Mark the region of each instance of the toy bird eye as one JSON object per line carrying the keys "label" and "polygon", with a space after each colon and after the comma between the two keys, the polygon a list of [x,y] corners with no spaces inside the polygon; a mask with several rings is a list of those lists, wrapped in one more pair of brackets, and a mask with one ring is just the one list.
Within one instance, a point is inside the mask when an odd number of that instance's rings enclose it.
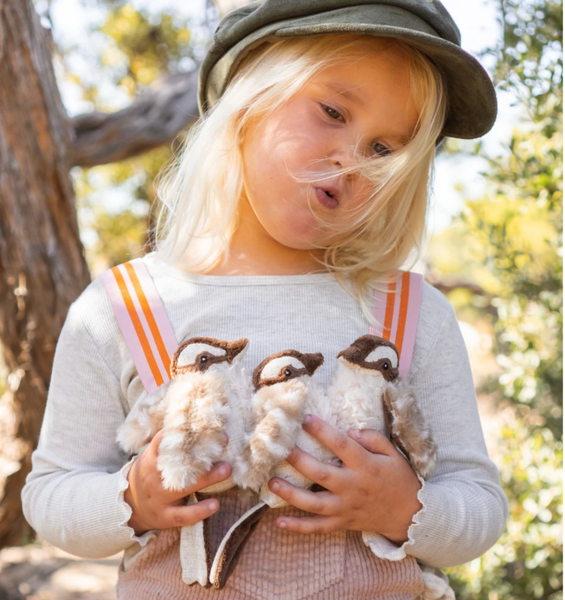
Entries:
{"label": "toy bird eye", "polygon": [[207,356],[204,355],[200,357],[200,363],[206,363],[208,360]]}
{"label": "toy bird eye", "polygon": [[389,365],[388,364],[387,362],[384,362],[383,365],[382,364],[384,370],[388,370]]}
{"label": "toy bird eye", "polygon": [[292,373],[292,372],[289,368],[285,369],[284,374],[288,377],[290,377]]}

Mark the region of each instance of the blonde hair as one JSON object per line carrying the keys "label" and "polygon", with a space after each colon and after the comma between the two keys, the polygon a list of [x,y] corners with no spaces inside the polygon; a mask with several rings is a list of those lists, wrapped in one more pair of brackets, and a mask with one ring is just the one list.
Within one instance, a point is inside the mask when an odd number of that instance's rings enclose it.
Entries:
{"label": "blonde hair", "polygon": [[[183,263],[184,268],[196,273],[204,272],[228,258],[230,239],[237,227],[237,208],[243,185],[243,166],[241,146],[246,130],[260,119],[265,119],[298,92],[316,74],[328,67],[367,56],[367,44],[359,44],[363,40],[374,45],[375,50],[396,46],[409,58],[412,95],[419,117],[413,136],[401,149],[379,159],[363,157],[354,147],[355,162],[352,166],[333,171],[328,177],[357,172],[372,184],[373,191],[368,201],[351,210],[340,223],[331,226],[340,239],[325,246],[323,263],[345,290],[358,300],[366,317],[373,323],[370,292],[374,289],[384,289],[388,278],[403,265],[413,250],[418,249],[413,265],[421,255],[428,205],[427,199],[437,140],[441,134],[447,110],[447,96],[441,74],[421,52],[400,40],[344,33],[290,38],[262,45],[250,52],[240,64],[219,101],[188,132],[180,152],[158,178],[158,200],[162,202],[156,224],[155,241],[157,255],[170,264]],[[311,182],[324,180],[324,176],[300,178],[293,175],[297,180]],[[312,204],[311,209],[320,222],[325,221]]]}

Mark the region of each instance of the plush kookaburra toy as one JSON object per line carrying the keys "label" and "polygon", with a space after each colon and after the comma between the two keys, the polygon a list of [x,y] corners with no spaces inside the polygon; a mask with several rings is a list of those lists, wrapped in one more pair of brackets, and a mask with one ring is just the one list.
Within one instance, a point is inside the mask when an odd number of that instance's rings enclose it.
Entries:
{"label": "plush kookaburra toy", "polygon": [[[242,403],[249,391],[248,383],[240,364],[249,340],[243,339],[231,342],[205,337],[194,337],[184,342],[177,348],[171,363],[171,381],[134,408],[118,431],[118,441],[125,451],[135,453],[151,440],[157,431],[164,429],[158,452],[158,469],[162,472],[163,485],[166,489],[181,490],[195,483],[199,476],[210,469],[214,463],[220,460],[233,461],[240,452],[240,447],[243,441],[243,425],[244,413]],[[232,479],[221,483],[222,490],[234,486]],[[224,448],[224,431],[229,435],[228,446]],[[202,491],[216,492],[220,483],[216,485]]]}
{"label": "plush kookaburra toy", "polygon": [[437,447],[419,409],[417,400],[411,387],[406,380],[400,378],[398,368],[399,360],[397,348],[392,342],[374,335],[363,335],[356,340],[346,349],[340,352],[337,356],[339,362],[331,384],[327,392],[337,426],[341,431],[346,432],[351,428],[360,429],[375,429],[390,437],[399,449],[410,462],[415,472],[423,478],[427,478],[435,467],[437,460]]}
{"label": "plush kookaburra toy", "polygon": [[[311,377],[323,362],[323,357],[320,353],[308,354],[291,349],[268,356],[254,369],[252,379],[254,392],[250,400],[250,421],[242,453],[232,466],[235,480],[240,487],[257,491],[270,476],[274,466],[282,462],[295,444],[303,431],[301,426],[313,384]],[[248,511],[232,526],[220,545],[210,569],[209,580],[217,589],[223,586],[231,569],[230,565],[237,553],[238,548],[270,505],[260,502]]]}
{"label": "plush kookaburra toy", "polygon": [[250,488],[257,491],[270,476],[274,466],[286,458],[297,441],[304,415],[310,403],[312,383],[310,378],[323,362],[323,357],[320,353],[312,354],[304,354],[294,350],[287,350],[267,357],[254,370],[252,379],[255,392],[251,398],[250,409],[252,421],[252,431],[248,436],[241,455],[236,461],[234,467],[239,485]]}
{"label": "plush kookaburra toy", "polygon": [[[156,393],[137,404],[118,431],[118,442],[127,452],[139,452],[159,430],[163,428],[163,436],[159,446],[157,463],[166,489],[180,490],[194,484],[200,475],[209,470],[215,462],[223,460],[233,464],[241,453],[245,440],[248,400],[252,393],[250,381],[241,365],[241,360],[247,348],[248,340],[242,339],[232,342],[204,337],[194,337],[180,344],[172,358],[171,369],[172,380],[159,388]],[[182,528],[180,541],[183,578],[188,584],[198,580],[203,586],[207,584],[209,563],[212,559],[207,554],[206,532],[202,521]],[[198,502],[200,495],[222,492],[236,485],[232,474],[228,479],[209,486],[189,496],[188,503]],[[224,431],[228,436],[228,445],[224,445]]]}

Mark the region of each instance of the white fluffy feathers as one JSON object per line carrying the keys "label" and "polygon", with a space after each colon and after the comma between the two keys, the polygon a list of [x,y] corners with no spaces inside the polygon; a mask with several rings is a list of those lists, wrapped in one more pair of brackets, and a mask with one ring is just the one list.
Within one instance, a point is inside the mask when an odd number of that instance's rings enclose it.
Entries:
{"label": "white fluffy feathers", "polygon": [[[341,430],[372,428],[389,435],[422,477],[429,477],[437,461],[436,445],[418,407],[417,400],[408,383],[398,378],[398,352],[392,343],[376,336],[363,335],[338,355],[338,364],[330,385],[326,391],[310,378],[323,361],[322,354],[304,354],[292,349],[269,356],[255,369],[250,379],[241,366],[241,359],[247,346],[246,339],[230,342],[209,338],[192,338],[181,344],[174,355],[171,370],[173,380],[136,405],[118,432],[118,443],[128,452],[138,452],[162,427],[164,436],[159,447],[158,464],[166,489],[183,489],[195,483],[198,477],[219,460],[227,460],[232,466],[232,477],[201,491],[212,493],[220,492],[234,485],[261,491],[261,495],[270,505],[281,504],[281,499],[273,496],[266,486],[268,479],[275,474],[288,478],[297,485],[306,486],[311,484],[284,460],[295,444],[323,461],[339,462],[331,452],[305,433],[301,426],[305,412],[315,414]],[[228,434],[229,443],[224,449],[224,431]]]}

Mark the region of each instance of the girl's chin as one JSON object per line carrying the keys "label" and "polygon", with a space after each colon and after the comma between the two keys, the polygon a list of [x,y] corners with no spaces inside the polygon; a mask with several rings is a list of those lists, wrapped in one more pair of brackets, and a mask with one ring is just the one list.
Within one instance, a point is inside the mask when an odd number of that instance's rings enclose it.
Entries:
{"label": "girl's chin", "polygon": [[295,229],[289,231],[274,228],[268,232],[273,239],[286,247],[298,250],[318,250],[326,245],[325,241],[329,236],[323,236],[320,231],[313,231],[312,227],[299,232]]}

